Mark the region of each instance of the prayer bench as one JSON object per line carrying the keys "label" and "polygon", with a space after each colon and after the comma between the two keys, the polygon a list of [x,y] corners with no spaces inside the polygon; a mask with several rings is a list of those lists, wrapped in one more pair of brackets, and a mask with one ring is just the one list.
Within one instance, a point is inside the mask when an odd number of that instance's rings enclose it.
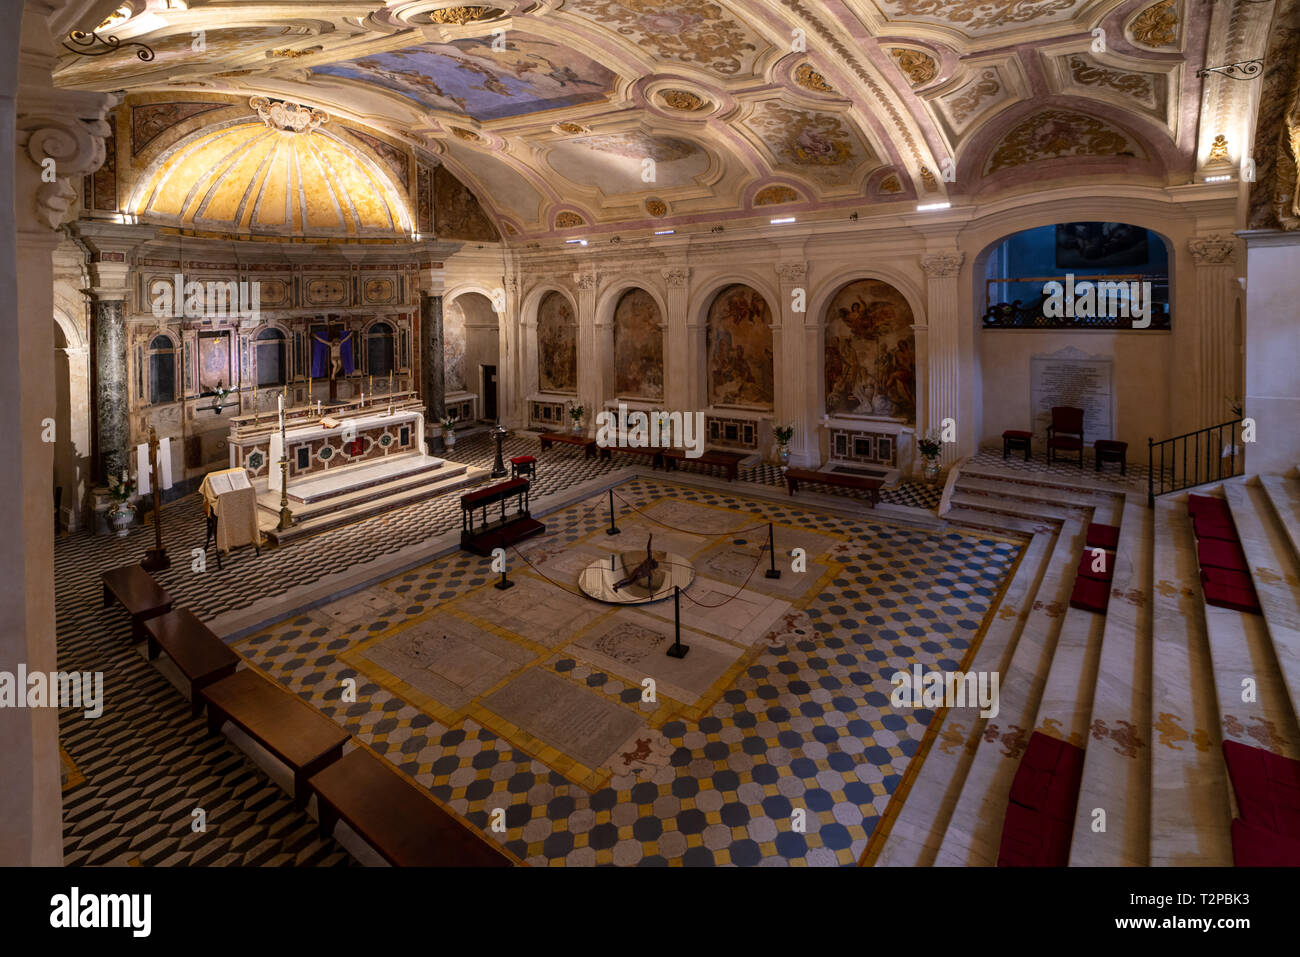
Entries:
{"label": "prayer bench", "polygon": [[217,734],[227,719],[291,769],[294,780],[294,804],[301,809],[307,804],[309,778],[341,758],[343,745],[350,739],[349,733],[310,705],[252,670],[244,669],[204,687],[198,692],[208,703],[208,726],[210,733]]}
{"label": "prayer bench", "polygon": [[132,636],[137,640],[143,640],[144,634],[142,626],[144,621],[169,611],[172,606],[172,597],[138,564],[108,570],[102,573],[104,607],[108,607],[115,597],[132,617]]}
{"label": "prayer bench", "polygon": [[307,786],[316,794],[321,834],[329,838],[340,818],[393,866],[408,867],[452,866],[509,867],[512,861],[437,805],[426,792],[410,782],[387,761],[359,747],[311,777]]}
{"label": "prayer bench", "polygon": [[[583,435],[559,432],[540,432],[539,437],[542,451],[546,451],[551,448],[552,444],[560,444],[581,447],[584,451],[584,457],[588,458],[597,456],[598,447],[595,439]],[[610,458],[610,450],[606,448],[599,448],[600,458]]]}
{"label": "prayer bench", "polygon": [[868,493],[872,509],[876,506],[879,500],[879,490],[884,483],[880,480],[855,476],[793,468],[788,468],[784,474],[791,496],[798,490],[799,483],[819,483],[832,486],[837,486]]}
{"label": "prayer bench", "polygon": [[148,659],[157,659],[160,650],[164,651],[189,682],[192,711],[196,717],[202,711],[204,700],[198,693],[203,687],[234,674],[241,658],[187,609],[176,609],[146,621],[144,627],[148,644]]}
{"label": "prayer bench", "polygon": [[666,470],[676,470],[685,462],[720,467],[726,470],[728,481],[735,480],[738,476],[739,464],[746,456],[740,453],[717,450],[707,450],[695,458],[688,457],[684,449],[666,449],[663,454],[663,460]]}

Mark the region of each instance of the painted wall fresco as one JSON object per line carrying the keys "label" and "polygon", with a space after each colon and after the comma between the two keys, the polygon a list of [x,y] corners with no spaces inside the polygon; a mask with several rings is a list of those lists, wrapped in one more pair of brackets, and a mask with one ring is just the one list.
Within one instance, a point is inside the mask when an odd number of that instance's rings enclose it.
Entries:
{"label": "painted wall fresco", "polygon": [[539,387],[542,391],[577,392],[577,326],[572,307],[566,298],[558,292],[550,292],[539,303],[537,325]]}
{"label": "painted wall fresco", "polygon": [[855,180],[857,167],[874,157],[852,128],[838,115],[790,108],[777,101],[767,101],[759,106],[746,122],[747,126],[756,133],[771,152],[778,165],[787,167],[819,181],[827,187],[845,186]]}
{"label": "painted wall fresco", "polygon": [[706,330],[710,402],[714,405],[772,408],[774,400],[774,372],[770,309],[762,295],[749,286],[738,284],[726,288],[716,297],[709,310]]}
{"label": "painted wall fresco", "polygon": [[492,51],[492,37],[456,40],[450,43],[434,43],[370,55],[342,63],[314,66],[311,73],[373,83],[426,107],[467,114],[480,121],[527,114],[541,110],[582,104],[602,99],[611,91],[616,75],[598,63],[561,44],[511,31],[504,51]]}
{"label": "painted wall fresco", "polygon": [[443,339],[444,385],[446,392],[465,391],[464,373],[466,350],[466,325],[464,312],[456,301],[446,305],[443,316]]}
{"label": "painted wall fresco", "polygon": [[663,399],[663,331],[661,327],[661,314],[657,303],[649,293],[641,289],[631,289],[620,298],[614,313],[614,352],[616,392],[620,396]]}
{"label": "painted wall fresco", "polygon": [[828,305],[825,315],[825,361],[826,411],[831,414],[861,414],[900,417],[912,422],[915,416],[915,355],[912,310],[903,295],[890,284],[877,280],[858,280],[841,289]]}
{"label": "painted wall fresco", "polygon": [[474,195],[453,175],[440,165],[434,171],[434,224],[437,237],[473,241],[498,241],[499,234]]}

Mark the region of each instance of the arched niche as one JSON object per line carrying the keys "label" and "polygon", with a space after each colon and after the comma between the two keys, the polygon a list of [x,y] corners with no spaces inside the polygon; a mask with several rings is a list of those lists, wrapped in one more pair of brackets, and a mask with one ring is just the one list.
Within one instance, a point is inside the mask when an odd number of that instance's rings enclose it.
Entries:
{"label": "arched niche", "polygon": [[500,351],[499,316],[488,297],[478,292],[462,292],[449,302],[444,312],[444,383],[447,393],[466,391],[481,396],[483,417],[497,417],[495,390],[500,371],[498,367]]}
{"label": "arched niche", "polygon": [[537,352],[539,389],[545,392],[552,392],[576,394],[578,385],[577,372],[577,323],[573,308],[568,299],[557,291],[549,291],[539,302],[537,314]]}
{"label": "arched niche", "polygon": [[663,337],[662,317],[658,303],[648,291],[634,286],[622,294],[614,310],[613,323],[615,390],[619,397],[662,400],[664,396]]}
{"label": "arched niche", "polygon": [[914,317],[908,300],[895,286],[878,279],[858,279],[843,285],[829,301],[824,312],[823,374],[825,389],[825,412],[831,415],[868,415],[916,421],[916,351],[913,332]]}
{"label": "arched niche", "polygon": [[734,284],[724,288],[715,296],[708,310],[706,328],[707,379],[708,400],[712,406],[770,410],[774,407],[774,362],[770,307],[762,294],[746,284]]}

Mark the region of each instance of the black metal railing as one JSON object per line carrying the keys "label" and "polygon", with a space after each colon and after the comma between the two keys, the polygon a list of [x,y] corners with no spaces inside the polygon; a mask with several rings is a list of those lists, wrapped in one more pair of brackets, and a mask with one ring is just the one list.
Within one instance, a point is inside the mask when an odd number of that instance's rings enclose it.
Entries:
{"label": "black metal railing", "polygon": [[1244,454],[1239,442],[1238,428],[1244,420],[1240,418],[1160,441],[1148,438],[1148,506],[1154,507],[1155,497],[1208,482],[1229,478],[1244,472]]}

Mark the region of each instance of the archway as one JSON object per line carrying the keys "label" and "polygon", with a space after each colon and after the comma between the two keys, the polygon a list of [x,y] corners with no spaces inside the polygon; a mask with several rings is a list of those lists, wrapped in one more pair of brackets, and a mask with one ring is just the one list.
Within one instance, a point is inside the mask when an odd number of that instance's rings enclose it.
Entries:
{"label": "archway", "polygon": [[83,520],[82,504],[86,496],[90,473],[89,413],[89,355],[74,323],[56,311],[54,337],[54,388],[55,392],[53,478],[53,505],[57,512],[55,519],[58,527],[72,531],[81,527]]}
{"label": "archway", "polygon": [[543,392],[554,392],[576,395],[578,386],[577,324],[572,305],[566,297],[557,291],[551,291],[544,296],[538,305],[537,318],[537,352],[539,389]]}
{"label": "archway", "polygon": [[455,297],[448,305],[444,314],[444,383],[448,403],[453,404],[469,395],[476,397],[477,416],[496,422],[501,414],[501,396],[498,389],[500,343],[498,314],[493,310],[491,300],[479,292],[465,292]]}

